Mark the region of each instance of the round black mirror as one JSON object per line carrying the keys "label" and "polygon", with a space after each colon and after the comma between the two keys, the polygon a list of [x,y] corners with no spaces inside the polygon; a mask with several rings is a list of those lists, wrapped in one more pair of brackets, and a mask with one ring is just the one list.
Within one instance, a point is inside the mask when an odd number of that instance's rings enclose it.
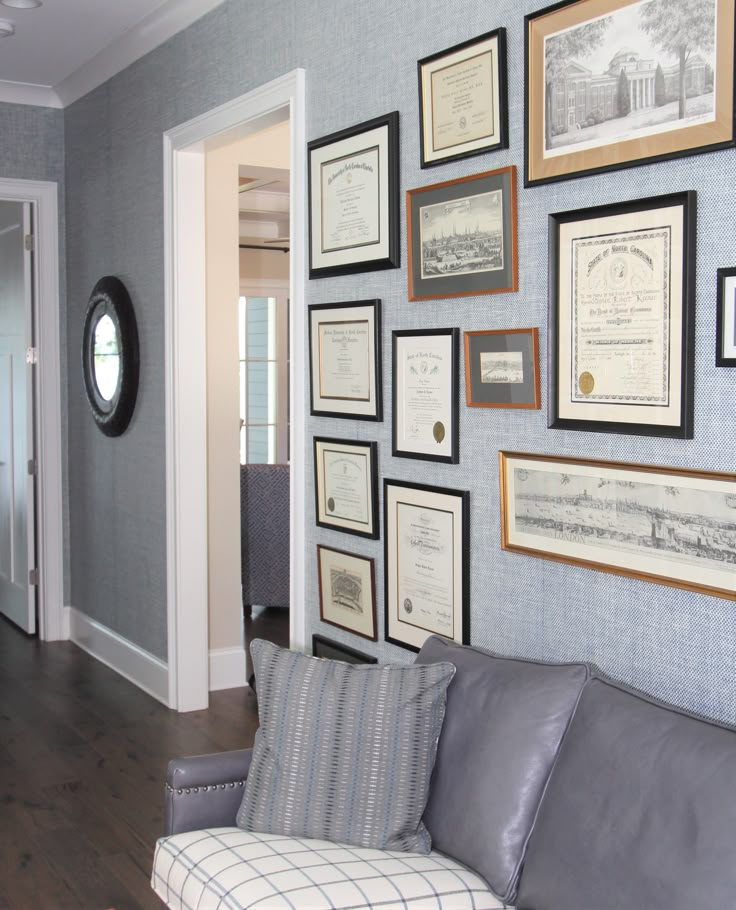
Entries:
{"label": "round black mirror", "polygon": [[107,436],[119,436],[125,431],[132,416],[137,394],[139,370],[139,352],[136,319],[128,293],[122,282],[117,277],[107,276],[97,282],[90,297],[85,320],[82,348],[83,375],[86,392],[95,422]]}

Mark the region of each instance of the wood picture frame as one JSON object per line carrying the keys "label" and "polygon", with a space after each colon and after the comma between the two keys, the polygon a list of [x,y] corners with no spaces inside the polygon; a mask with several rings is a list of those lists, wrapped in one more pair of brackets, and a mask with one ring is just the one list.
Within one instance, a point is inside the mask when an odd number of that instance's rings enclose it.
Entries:
{"label": "wood picture frame", "polygon": [[736,474],[570,457],[500,451],[502,549],[736,600]]}
{"label": "wood picture frame", "polygon": [[378,664],[377,658],[363,653],[340,643],[336,642],[317,634],[313,634],[312,639],[312,655],[319,658],[337,660],[352,664]]}
{"label": "wood picture frame", "polygon": [[[734,5],[732,0],[716,0],[696,6],[684,0],[566,0],[525,16],[525,187],[734,146]],[[687,35],[688,43],[678,55],[673,34]]]}
{"label": "wood picture frame", "polygon": [[517,205],[516,167],[512,166],[459,178],[407,191],[406,200],[409,300],[419,300],[497,293],[518,290]]}
{"label": "wood picture frame", "polygon": [[736,367],[736,267],[718,269],[717,276],[716,342],[716,367]]}
{"label": "wood picture frame", "polygon": [[377,443],[372,441],[367,442],[314,436],[313,440],[314,452],[315,502],[316,525],[372,539],[379,538],[377,460]]}
{"label": "wood picture frame", "polygon": [[690,191],[549,215],[549,427],[687,439],[693,438],[694,390],[694,309],[696,194]]}
{"label": "wood picture frame", "polygon": [[541,408],[541,388],[539,362],[539,332],[537,328],[521,328],[517,329],[470,331],[464,333],[466,401],[468,407],[487,407],[537,409]]}
{"label": "wood picture frame", "polygon": [[317,564],[321,621],[343,629],[372,641],[377,641],[375,574],[375,561],[371,558],[317,544]]}
{"label": "wood picture frame", "polygon": [[309,279],[400,267],[399,212],[399,113],[395,111],[308,142]]}
{"label": "wood picture frame", "polygon": [[508,147],[508,107],[506,45],[506,29],[498,28],[418,61],[420,132],[420,164],[424,168]]}

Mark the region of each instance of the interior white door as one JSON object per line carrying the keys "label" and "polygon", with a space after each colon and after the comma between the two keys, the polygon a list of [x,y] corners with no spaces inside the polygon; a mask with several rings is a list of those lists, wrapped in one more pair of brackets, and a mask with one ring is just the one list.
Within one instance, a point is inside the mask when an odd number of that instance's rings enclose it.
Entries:
{"label": "interior white door", "polygon": [[33,348],[33,270],[32,253],[26,241],[32,234],[30,203],[0,201],[0,611],[30,635],[36,632],[36,585],[30,583],[29,571],[35,568],[35,482],[29,463],[34,451],[33,372],[32,357],[26,358],[26,350]]}

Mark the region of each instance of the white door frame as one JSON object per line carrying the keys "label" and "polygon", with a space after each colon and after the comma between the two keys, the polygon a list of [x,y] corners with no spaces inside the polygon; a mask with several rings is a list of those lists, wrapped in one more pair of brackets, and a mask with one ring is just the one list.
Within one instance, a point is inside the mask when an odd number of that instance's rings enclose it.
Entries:
{"label": "white door frame", "polygon": [[[209,695],[208,610],[207,448],[205,291],[205,141],[237,127],[242,137],[290,117],[291,217],[290,238],[291,326],[291,453],[305,452],[304,385],[305,318],[304,307],[305,243],[306,232],[305,99],[304,70],[297,70],[164,133],[164,198],[167,559],[167,588],[169,707],[182,711],[206,709]],[[305,647],[304,579],[304,534],[305,492],[303,463],[292,460],[291,480],[290,567],[291,604],[290,635],[292,648]]]}
{"label": "white door frame", "polygon": [[0,179],[0,199],[31,203],[34,211],[35,250],[34,263],[34,281],[37,292],[33,303],[36,328],[35,345],[38,353],[36,392],[36,455],[38,466],[36,489],[37,557],[39,572],[39,638],[48,641],[68,638],[68,630],[64,621],[63,561],[61,400],[59,285],[58,201],[57,186],[55,182]]}

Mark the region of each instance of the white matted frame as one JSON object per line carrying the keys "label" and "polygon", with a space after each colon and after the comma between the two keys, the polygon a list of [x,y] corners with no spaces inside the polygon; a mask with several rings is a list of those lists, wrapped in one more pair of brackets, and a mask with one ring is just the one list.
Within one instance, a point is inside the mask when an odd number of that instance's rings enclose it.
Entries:
{"label": "white matted frame", "polygon": [[[305,144],[305,73],[299,68],[268,84],[164,133],[164,185],[167,527],[167,586],[169,707],[182,711],[203,709],[208,706],[208,618],[205,291],[205,140],[237,127],[245,135],[290,118],[291,217],[290,260],[291,306],[291,452],[305,452],[304,422],[305,400],[303,383],[305,332],[304,306],[306,173],[303,151]],[[304,583],[304,473],[299,463],[291,473],[291,590],[290,635],[292,648],[305,648]]]}

